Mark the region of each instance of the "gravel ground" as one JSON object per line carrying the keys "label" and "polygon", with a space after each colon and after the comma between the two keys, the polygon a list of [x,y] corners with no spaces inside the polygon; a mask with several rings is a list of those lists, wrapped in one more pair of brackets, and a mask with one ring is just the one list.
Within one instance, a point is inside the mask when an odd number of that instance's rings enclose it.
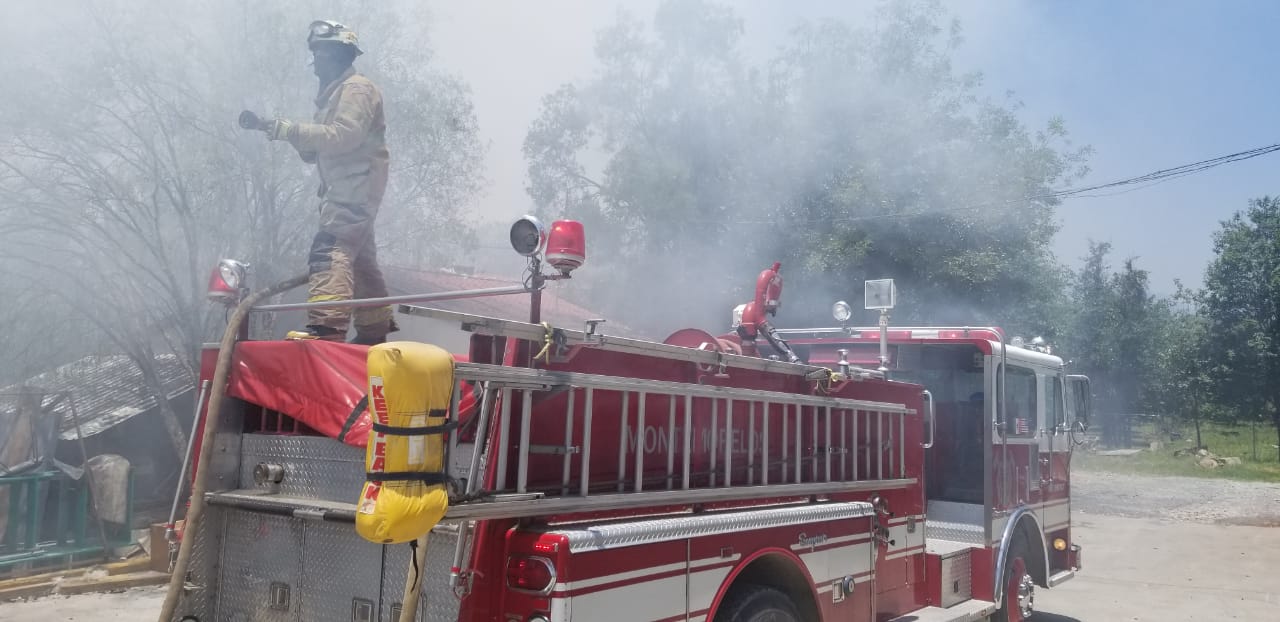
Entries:
{"label": "gravel ground", "polygon": [[1075,498],[1072,503],[1073,512],[1082,515],[1096,514],[1136,518],[1150,518],[1185,522],[1280,527],[1280,484],[1182,477],[1163,477],[1084,471],[1076,471],[1072,473]]}

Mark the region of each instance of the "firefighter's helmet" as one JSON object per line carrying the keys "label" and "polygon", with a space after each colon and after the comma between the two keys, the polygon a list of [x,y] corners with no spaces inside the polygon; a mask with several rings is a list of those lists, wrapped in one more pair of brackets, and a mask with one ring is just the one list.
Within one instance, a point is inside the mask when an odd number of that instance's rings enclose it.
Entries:
{"label": "firefighter's helmet", "polygon": [[311,23],[307,40],[309,49],[315,49],[316,45],[323,43],[335,43],[349,46],[354,49],[357,56],[363,53],[359,46],[357,35],[353,30],[336,21],[324,20],[318,20]]}

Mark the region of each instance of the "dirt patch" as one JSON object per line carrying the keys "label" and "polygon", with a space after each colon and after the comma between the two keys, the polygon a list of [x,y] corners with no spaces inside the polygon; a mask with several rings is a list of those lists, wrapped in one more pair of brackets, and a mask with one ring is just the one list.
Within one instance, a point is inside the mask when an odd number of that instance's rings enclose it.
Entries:
{"label": "dirt patch", "polygon": [[1280,528],[1280,518],[1272,516],[1270,517],[1246,518],[1239,518],[1223,519],[1218,521],[1219,524],[1235,526],[1252,526],[1259,527]]}

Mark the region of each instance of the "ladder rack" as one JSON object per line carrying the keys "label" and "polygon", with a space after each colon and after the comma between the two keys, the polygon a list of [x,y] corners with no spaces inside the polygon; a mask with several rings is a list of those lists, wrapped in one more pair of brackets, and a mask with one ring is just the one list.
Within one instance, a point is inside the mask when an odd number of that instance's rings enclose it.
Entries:
{"label": "ladder rack", "polygon": [[[704,505],[739,501],[801,499],[861,491],[877,492],[916,484],[906,459],[907,419],[917,412],[902,404],[781,392],[460,362],[455,365],[455,378],[474,383],[480,393],[479,408],[462,426],[476,430],[468,467],[447,459],[448,474],[455,479],[445,523]],[[279,495],[264,489],[206,493],[209,504],[309,520],[354,522],[355,504]],[[645,423],[662,425],[662,438],[646,433]],[[457,421],[460,395],[455,391],[449,415]],[[457,433],[448,441],[451,454],[459,455]],[[666,451],[647,451],[650,438]]]}
{"label": "ladder rack", "polygon": [[[472,513],[462,507],[474,504],[496,504],[559,512],[607,510],[642,505],[680,504],[775,496],[797,496],[909,485],[905,452],[906,419],[916,411],[901,404],[760,390],[459,362],[454,370],[458,379],[476,383],[481,394],[471,466],[466,473],[449,473],[467,480],[456,495],[454,517]],[[478,474],[489,473],[488,456],[496,460],[487,488]],[[485,449],[494,442],[498,451]]]}

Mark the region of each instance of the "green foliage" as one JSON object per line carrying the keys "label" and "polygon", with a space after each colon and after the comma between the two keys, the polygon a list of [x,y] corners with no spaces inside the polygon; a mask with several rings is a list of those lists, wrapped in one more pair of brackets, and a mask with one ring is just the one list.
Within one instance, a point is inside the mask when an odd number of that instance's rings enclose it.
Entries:
{"label": "green foliage", "polygon": [[1101,413],[1133,413],[1159,407],[1166,396],[1167,384],[1175,383],[1172,356],[1184,345],[1183,324],[1188,320],[1166,300],[1160,300],[1150,294],[1148,272],[1138,268],[1134,258],[1126,259],[1118,272],[1113,273],[1107,259],[1111,249],[1110,243],[1091,243],[1081,271],[1075,277],[1071,294],[1074,315],[1071,320],[1071,329],[1065,340],[1063,354],[1072,361],[1072,370],[1090,376],[1094,390],[1096,406]]}
{"label": "green foliage", "polygon": [[1194,424],[1206,420],[1220,418],[1222,411],[1210,399],[1214,380],[1209,370],[1207,352],[1209,345],[1207,326],[1204,316],[1189,309],[1170,307],[1162,318],[1163,328],[1154,347],[1155,352],[1154,369],[1143,385],[1144,402],[1153,412]]}
{"label": "green foliage", "polygon": [[1213,380],[1213,399],[1241,420],[1271,419],[1280,439],[1280,198],[1264,197],[1250,201],[1248,209],[1225,221],[1214,237],[1214,257],[1206,271],[1204,286],[1198,297],[1212,340],[1212,348],[1207,353]]}
{"label": "green foliage", "polygon": [[[1169,435],[1158,433],[1156,427],[1149,426],[1139,431],[1140,444],[1147,448],[1150,441],[1159,441],[1164,445],[1158,450],[1144,450],[1131,456],[1108,456],[1077,450],[1072,459],[1072,469],[1165,476],[1181,476],[1250,481],[1280,482],[1280,465],[1276,464],[1277,452],[1268,441],[1269,436],[1267,428],[1209,422],[1202,425],[1202,443],[1214,454],[1221,457],[1240,457],[1243,464],[1209,469],[1197,465],[1198,458],[1187,454],[1195,445],[1195,430],[1191,424],[1174,425],[1172,429],[1180,433],[1181,439],[1171,440]],[[1254,438],[1256,432],[1256,455]]]}
{"label": "green foliage", "polygon": [[743,23],[726,7],[698,0],[670,0],[661,5],[649,26],[627,16],[600,35],[596,53],[602,69],[586,83],[564,86],[548,96],[525,141],[531,195],[544,213],[582,218],[609,247],[617,270],[643,264],[645,271],[623,271],[635,287],[661,286],[726,310],[743,299],[756,271],[779,258],[788,283],[786,322],[823,321],[830,301],[857,295],[865,278],[895,278],[903,295],[897,320],[1003,324],[1015,331],[1053,337],[1061,324],[1062,292],[1068,278],[1047,248],[1056,228],[1052,200],[1036,198],[1081,173],[1088,150],[1071,148],[1060,119],[1035,132],[1019,121],[1017,104],[988,102],[977,95],[978,76],[956,74],[948,58],[955,43],[939,1],[887,3],[873,26],[861,29],[835,21],[802,24],[769,62],[753,63],[742,50]]}

